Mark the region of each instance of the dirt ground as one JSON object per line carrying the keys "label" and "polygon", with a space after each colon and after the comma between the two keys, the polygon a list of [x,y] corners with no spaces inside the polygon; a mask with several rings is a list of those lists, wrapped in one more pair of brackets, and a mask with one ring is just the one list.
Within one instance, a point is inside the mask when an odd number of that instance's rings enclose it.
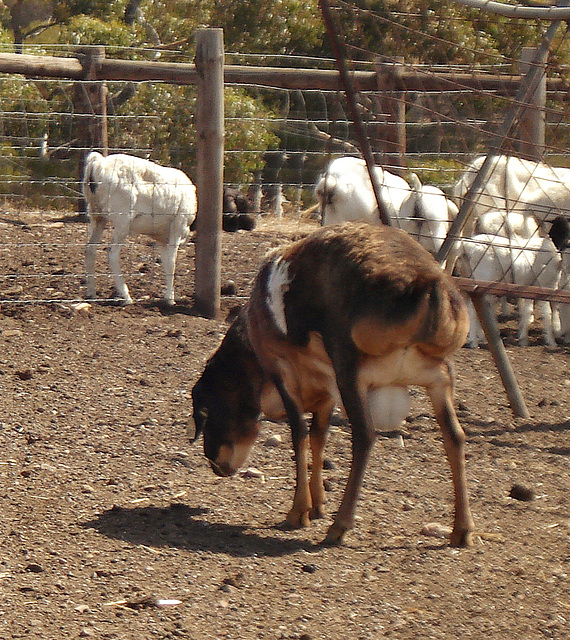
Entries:
{"label": "dirt ground", "polygon": [[[191,410],[190,390],[227,327],[226,316],[247,294],[262,254],[310,226],[261,223],[255,231],[224,235],[223,283],[234,282],[237,294],[223,299],[223,311],[215,321],[198,316],[192,309],[194,244],[180,250],[176,283],[177,307],[167,311],[153,301],[162,291],[162,275],[153,250],[143,241],[125,248],[123,264],[136,305],[124,308],[98,303],[85,310],[73,304],[81,299],[85,224],[62,222],[55,216],[3,212],[0,216],[2,239],[0,246],[0,386],[3,411],[0,420],[0,638],[146,640],[171,638],[340,640],[457,638],[480,640],[564,640],[570,636],[570,373],[568,348],[546,349],[535,328],[528,348],[514,346],[514,321],[503,326],[504,339],[532,418],[514,419],[488,350],[462,350],[456,356],[458,413],[468,436],[468,479],[477,533],[473,549],[452,550],[444,539],[422,534],[425,523],[451,524],[452,486],[439,434],[422,391],[413,390],[413,408],[402,432],[379,437],[367,473],[356,526],[342,547],[320,547],[331,516],[301,531],[279,529],[293,497],[293,462],[287,425],[266,422],[248,465],[260,471],[222,480],[214,475],[202,455],[201,443],[190,445],[184,426]],[[350,433],[340,418],[332,429],[327,451],[328,510],[332,514],[340,501],[350,457]],[[111,294],[103,251],[98,259],[98,287],[103,298]],[[516,483],[530,490],[532,501],[509,497]],[[263,444],[274,433],[283,437],[279,447]]]}

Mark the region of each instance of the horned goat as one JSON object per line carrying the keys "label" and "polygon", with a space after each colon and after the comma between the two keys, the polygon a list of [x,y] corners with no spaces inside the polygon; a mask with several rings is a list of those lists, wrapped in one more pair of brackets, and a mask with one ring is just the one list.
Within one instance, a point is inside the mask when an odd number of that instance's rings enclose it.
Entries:
{"label": "horned goat", "polygon": [[90,220],[85,256],[87,298],[96,298],[95,277],[94,273],[97,247],[108,224],[114,226],[108,253],[108,262],[118,296],[126,305],[133,302],[120,268],[120,250],[129,235],[144,234],[156,240],[165,276],[165,299],[168,304],[174,304],[174,276],[178,247],[188,237],[190,225],[196,217],[197,203],[195,186],[181,170],[161,166],[151,161],[125,154],[112,154],[107,157],[93,150],[86,157],[82,186]]}
{"label": "horned goat", "polygon": [[[243,465],[259,432],[261,414],[277,419],[287,416],[291,429],[296,465],[296,485],[293,505],[286,522],[297,528],[323,515],[324,494],[322,464],[331,411],[341,400],[352,428],[353,454],[347,485],[338,511],[324,541],[336,545],[354,522],[356,502],[377,429],[396,429],[409,411],[408,385],[425,386],[442,433],[455,489],[455,511],[451,545],[469,546],[473,530],[465,476],[464,435],[453,406],[453,379],[449,358],[465,342],[469,319],[463,297],[430,254],[406,233],[392,227],[355,223],[327,226],[269,255],[258,272],[250,298],[192,389],[194,428],[193,440],[204,434],[204,451],[215,474],[230,477]],[[304,412],[313,413],[310,427],[305,420]],[[309,479],[309,448],[312,452],[312,473]]]}

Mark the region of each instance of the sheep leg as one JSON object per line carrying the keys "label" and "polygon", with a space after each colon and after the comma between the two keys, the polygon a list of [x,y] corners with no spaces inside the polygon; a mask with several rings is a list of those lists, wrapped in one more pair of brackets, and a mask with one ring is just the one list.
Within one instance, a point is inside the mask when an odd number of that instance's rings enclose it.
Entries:
{"label": "sheep leg", "polygon": [[469,327],[467,345],[471,348],[477,348],[483,339],[483,333],[474,305],[470,299],[467,304],[469,317]]}
{"label": "sheep leg", "polygon": [[563,303],[559,305],[560,327],[560,333],[564,344],[570,344],[570,303]]}
{"label": "sheep leg", "polygon": [[544,340],[546,345],[550,347],[556,347],[556,343],[553,324],[553,310],[549,301],[537,301],[536,304],[539,307],[542,318]]}
{"label": "sheep leg", "polygon": [[533,311],[533,301],[529,299],[520,298],[518,303],[519,309],[519,320],[518,343],[521,346],[528,346],[528,334],[530,325],[532,321]]}
{"label": "sheep leg", "polygon": [[552,324],[554,335],[557,337],[561,337],[562,333],[561,322],[559,307],[559,303],[550,302],[550,311],[552,318]]}
{"label": "sheep leg", "polygon": [[86,291],[86,297],[93,300],[96,296],[95,275],[95,264],[97,248],[101,240],[103,232],[106,226],[106,219],[101,217],[93,217],[90,222],[88,233],[88,241],[85,250]]}
{"label": "sheep leg", "polygon": [[443,372],[443,381],[430,386],[426,389],[434,408],[435,416],[442,433],[444,447],[451,470],[454,490],[454,524],[450,539],[451,545],[457,547],[470,547],[472,543],[473,520],[470,511],[466,477],[465,460],[465,434],[459,423],[453,404],[453,392],[451,378],[449,371]]}
{"label": "sheep leg", "polygon": [[286,389],[284,384],[280,377],[274,376],[274,383],[282,399],[288,418],[292,435],[292,442],[294,451],[296,471],[296,481],[293,505],[286,517],[286,524],[293,528],[307,527],[310,523],[310,514],[312,506],[308,472],[309,458],[309,429],[299,405],[293,399]]}
{"label": "sheep leg", "polygon": [[128,227],[126,228],[122,225],[117,224],[114,231],[111,242],[109,246],[108,255],[109,268],[113,277],[115,288],[119,297],[121,298],[124,304],[132,304],[133,301],[131,297],[120,268],[120,251],[125,242],[128,235]]}
{"label": "sheep leg", "polygon": [[352,462],[347,482],[341,503],[333,523],[329,528],[324,543],[329,544],[340,544],[346,531],[353,527],[356,506],[368,460],[375,440],[375,432],[373,427],[367,419],[363,404],[354,381],[342,381],[337,372],[337,381],[344,407],[352,428]]}
{"label": "sheep leg", "polygon": [[324,460],[324,450],[327,438],[330,421],[330,417],[334,404],[331,402],[324,407],[313,413],[313,417],[310,427],[310,445],[312,457],[312,470],[310,480],[310,490],[312,506],[310,513],[310,519],[318,519],[324,517],[324,504],[326,500],[322,473]]}
{"label": "sheep leg", "polygon": [[511,313],[509,303],[506,296],[503,296],[499,297],[500,308],[500,312],[502,316],[506,318],[510,317]]}
{"label": "sheep leg", "polygon": [[174,276],[175,272],[178,243],[170,243],[166,245],[158,245],[162,266],[164,271],[165,287],[164,297],[167,304],[170,305],[175,305],[174,290]]}

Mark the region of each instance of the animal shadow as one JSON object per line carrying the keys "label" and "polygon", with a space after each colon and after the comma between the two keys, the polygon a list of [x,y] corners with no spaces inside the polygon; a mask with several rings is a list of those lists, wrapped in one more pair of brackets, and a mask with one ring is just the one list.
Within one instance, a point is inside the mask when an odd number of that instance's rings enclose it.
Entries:
{"label": "animal shadow", "polygon": [[81,523],[82,527],[95,530],[107,537],[126,541],[136,545],[142,545],[154,547],[171,547],[187,550],[204,550],[216,553],[221,552],[238,557],[245,557],[253,555],[275,557],[290,554],[302,549],[311,549],[311,543],[303,540],[288,538],[278,532],[275,536],[258,534],[249,527],[208,522],[204,517],[209,511],[201,507],[193,508],[181,503],[174,503],[166,507],[148,507],[126,508],[115,506],[101,513],[94,519]]}

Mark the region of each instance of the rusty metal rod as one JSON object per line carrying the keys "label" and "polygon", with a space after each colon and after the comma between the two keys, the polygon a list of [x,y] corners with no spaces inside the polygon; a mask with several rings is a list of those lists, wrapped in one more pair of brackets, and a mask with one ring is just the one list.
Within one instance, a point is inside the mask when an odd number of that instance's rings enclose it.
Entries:
{"label": "rusty metal rod", "polygon": [[359,145],[366,164],[377,204],[381,221],[386,225],[391,226],[391,222],[388,210],[381,198],[380,189],[375,170],[375,163],[370,144],[364,130],[360,113],[357,106],[355,89],[346,65],[346,56],[340,40],[337,35],[328,0],[319,0],[319,4],[329,39],[336,61],[338,70],[347,100],[348,107],[352,117]]}
{"label": "rusty metal rod", "polygon": [[470,296],[485,334],[491,354],[500,376],[510,405],[515,417],[529,418],[530,416],[511,365],[501,338],[497,320],[487,295],[473,291]]}

